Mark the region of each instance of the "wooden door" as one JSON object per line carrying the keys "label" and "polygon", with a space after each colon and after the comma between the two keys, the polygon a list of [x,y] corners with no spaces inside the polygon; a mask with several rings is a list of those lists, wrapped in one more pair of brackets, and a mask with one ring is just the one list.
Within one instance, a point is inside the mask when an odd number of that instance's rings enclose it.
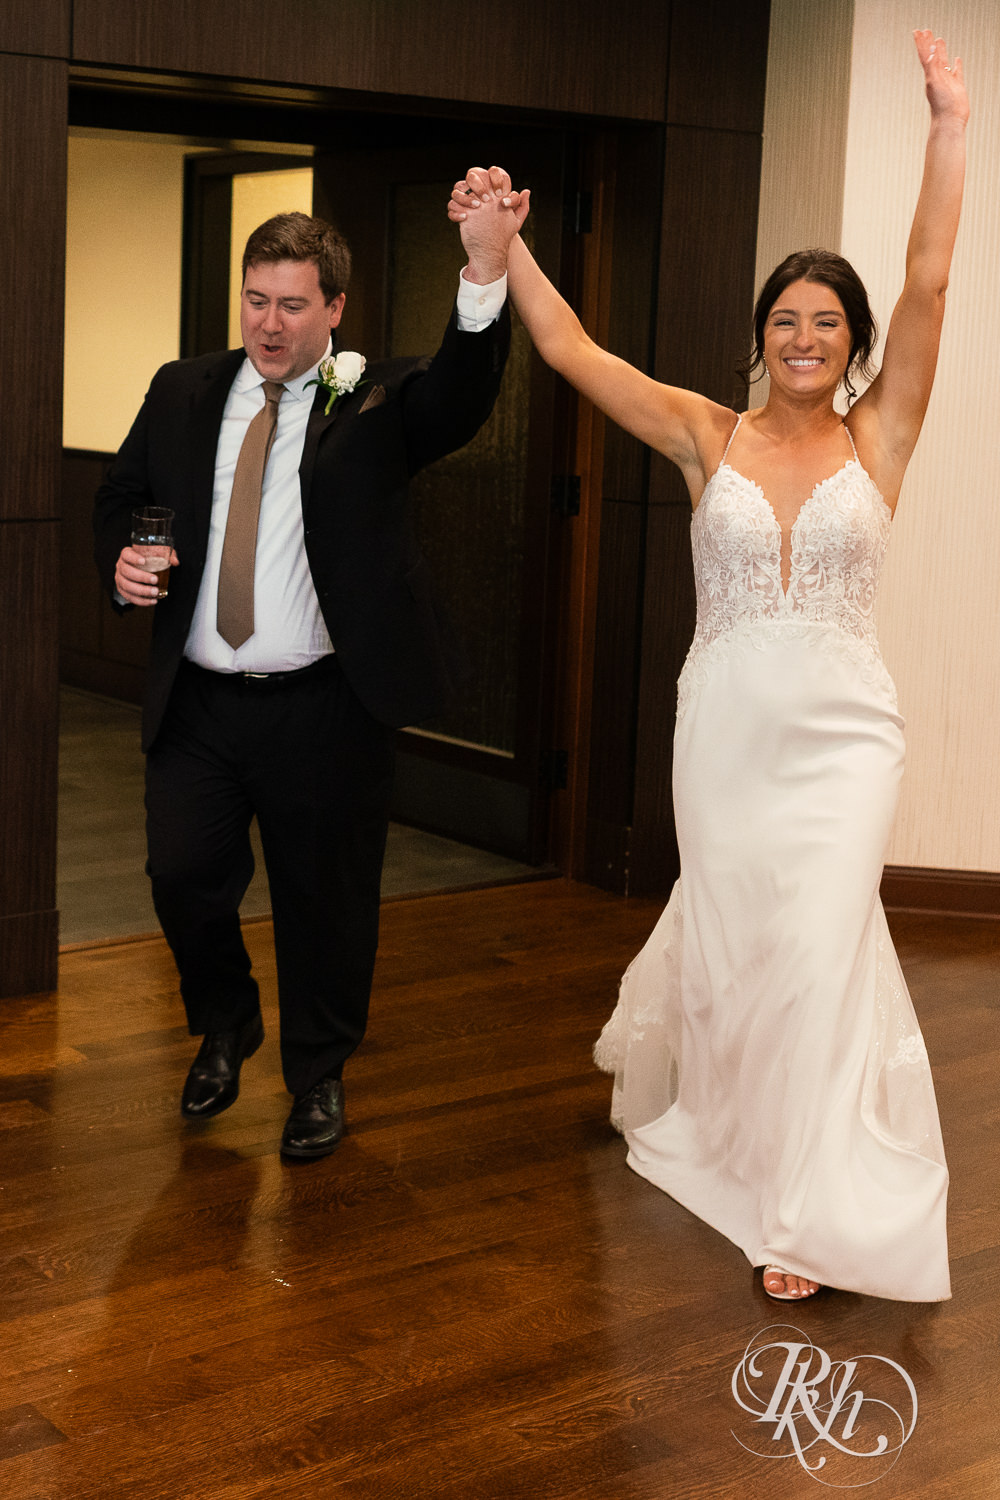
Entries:
{"label": "wooden door", "polygon": [[[489,422],[471,444],[417,476],[411,488],[418,534],[446,612],[469,656],[470,682],[461,697],[437,720],[402,733],[393,814],[398,819],[538,864],[548,857],[548,800],[560,772],[552,750],[552,680],[557,641],[557,601],[550,583],[563,520],[553,505],[553,454],[566,446],[554,399],[554,381],[516,322],[501,398]],[[534,208],[528,232],[542,266],[558,280],[563,223],[565,142],[560,132],[491,132],[488,145],[451,126],[452,140],[397,147],[383,144],[338,146],[319,152],[314,161],[315,212],[337,224],[352,246],[355,268],[338,344],[374,357],[430,353],[436,348],[451,310],[464,260],[457,231],[444,214],[452,183],[473,162],[503,161],[519,186],[532,186]]]}

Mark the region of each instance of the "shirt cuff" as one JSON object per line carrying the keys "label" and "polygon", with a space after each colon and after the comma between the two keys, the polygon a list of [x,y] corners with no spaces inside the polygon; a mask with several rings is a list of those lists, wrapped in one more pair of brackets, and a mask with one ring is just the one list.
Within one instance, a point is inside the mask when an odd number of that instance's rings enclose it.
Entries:
{"label": "shirt cuff", "polygon": [[490,326],[499,316],[507,296],[507,277],[506,272],[500,279],[485,285],[474,283],[461,276],[457,300],[458,325],[462,332],[481,332]]}

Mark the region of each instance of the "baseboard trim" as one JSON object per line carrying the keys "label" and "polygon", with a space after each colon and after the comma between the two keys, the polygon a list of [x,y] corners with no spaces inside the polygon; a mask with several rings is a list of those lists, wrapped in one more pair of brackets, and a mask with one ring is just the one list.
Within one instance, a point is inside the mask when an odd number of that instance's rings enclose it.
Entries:
{"label": "baseboard trim", "polygon": [[915,867],[886,866],[881,885],[882,902],[887,909],[994,919],[1000,919],[1000,873],[936,869]]}
{"label": "baseboard trim", "polygon": [[0,999],[54,991],[57,986],[58,910],[54,909],[0,916]]}

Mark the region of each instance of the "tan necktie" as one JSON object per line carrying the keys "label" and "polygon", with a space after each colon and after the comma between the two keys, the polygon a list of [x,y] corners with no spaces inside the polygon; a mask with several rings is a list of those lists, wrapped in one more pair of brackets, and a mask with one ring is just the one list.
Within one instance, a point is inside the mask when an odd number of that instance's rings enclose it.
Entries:
{"label": "tan necktie", "polygon": [[236,464],[220,566],[217,602],[217,631],[235,650],[254,633],[254,574],[258,523],[263,479],[276,429],[279,402],[285,389],[282,384],[264,380],[265,405],[249,423]]}

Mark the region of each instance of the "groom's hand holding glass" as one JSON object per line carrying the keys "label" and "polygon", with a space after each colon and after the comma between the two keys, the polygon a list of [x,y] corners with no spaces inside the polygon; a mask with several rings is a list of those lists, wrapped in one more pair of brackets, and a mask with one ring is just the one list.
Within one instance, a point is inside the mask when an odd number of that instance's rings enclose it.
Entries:
{"label": "groom's hand holding glass", "polygon": [[173,512],[162,508],[147,508],[133,513],[133,525],[130,545],[123,549],[119,557],[115,574],[115,588],[122,602],[139,606],[155,605],[160,598],[166,598],[170,569],[180,564],[172,543]]}

